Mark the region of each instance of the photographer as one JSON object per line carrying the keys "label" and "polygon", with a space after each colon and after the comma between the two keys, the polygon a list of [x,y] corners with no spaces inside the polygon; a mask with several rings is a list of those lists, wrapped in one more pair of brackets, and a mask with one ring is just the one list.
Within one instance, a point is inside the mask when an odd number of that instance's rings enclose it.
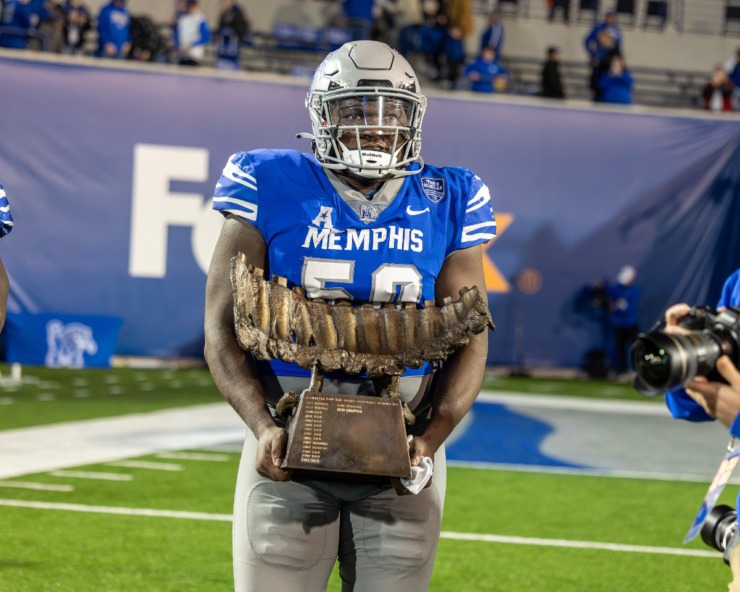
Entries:
{"label": "photographer", "polygon": [[[666,403],[673,417],[695,421],[709,421],[717,419],[728,428],[732,436],[740,438],[740,372],[727,355],[723,355],[717,360],[715,367],[718,373],[727,382],[709,381],[705,376],[696,376],[684,387],[670,391],[665,394]],[[740,306],[740,269],[737,269],[725,282],[717,308],[718,312],[730,307]],[[732,570],[733,579],[728,588],[729,592],[740,592],[740,545],[737,545],[737,537],[733,537],[725,550],[725,558]],[[666,332],[687,332],[679,326],[680,320],[690,312],[691,308],[686,304],[677,304],[666,310]],[[740,506],[740,494],[736,506]]]}

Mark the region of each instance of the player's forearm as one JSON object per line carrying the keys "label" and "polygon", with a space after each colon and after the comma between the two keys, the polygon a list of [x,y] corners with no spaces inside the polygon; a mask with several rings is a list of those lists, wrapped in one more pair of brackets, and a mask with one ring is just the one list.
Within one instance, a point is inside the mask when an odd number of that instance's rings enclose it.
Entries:
{"label": "player's forearm", "polygon": [[435,382],[435,390],[433,397],[431,418],[422,436],[436,451],[443,443],[469,410],[479,393],[484,377],[487,358],[488,342],[487,332],[471,337],[470,343],[448,359],[443,366]]}
{"label": "player's forearm", "polygon": [[264,429],[275,426],[260,384],[253,372],[248,355],[239,346],[234,337],[222,329],[210,329],[206,328],[206,337],[205,358],[218,389],[258,439]]}

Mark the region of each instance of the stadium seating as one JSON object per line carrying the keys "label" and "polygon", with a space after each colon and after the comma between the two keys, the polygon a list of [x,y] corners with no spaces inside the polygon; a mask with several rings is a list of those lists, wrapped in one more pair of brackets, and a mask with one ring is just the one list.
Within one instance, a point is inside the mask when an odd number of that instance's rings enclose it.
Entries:
{"label": "stadium seating", "polygon": [[666,0],[648,0],[646,7],[645,17],[643,23],[643,27],[646,28],[653,26],[662,29],[666,24],[668,17],[668,4]]}

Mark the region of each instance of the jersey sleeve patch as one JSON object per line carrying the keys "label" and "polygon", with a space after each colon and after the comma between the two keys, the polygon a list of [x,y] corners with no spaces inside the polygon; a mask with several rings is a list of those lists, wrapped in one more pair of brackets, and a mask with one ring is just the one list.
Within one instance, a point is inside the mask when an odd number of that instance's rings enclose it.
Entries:
{"label": "jersey sleeve patch", "polygon": [[257,222],[259,200],[258,195],[258,186],[254,166],[248,154],[242,151],[231,156],[223,170],[222,175],[216,185],[213,198],[213,208],[223,214],[230,213],[252,222]]}

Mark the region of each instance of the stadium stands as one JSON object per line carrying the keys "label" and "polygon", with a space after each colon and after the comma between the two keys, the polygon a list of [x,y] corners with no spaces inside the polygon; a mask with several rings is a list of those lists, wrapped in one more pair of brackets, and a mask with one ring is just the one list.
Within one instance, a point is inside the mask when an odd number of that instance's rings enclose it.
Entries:
{"label": "stadium stands", "polygon": [[[506,47],[502,61],[511,74],[510,94],[536,95],[545,46],[556,45],[560,50],[562,75],[569,98],[588,99],[587,67],[582,48],[582,38],[593,20],[602,17],[605,9],[616,9],[625,37],[624,50],[628,64],[636,80],[634,99],[636,104],[671,107],[699,107],[701,88],[713,65],[723,62],[736,52],[732,36],[740,33],[740,0],[643,0],[551,0],[557,9],[553,22],[548,22],[550,11],[546,3],[533,0],[473,0],[477,33],[471,36],[466,49],[470,58],[477,51],[478,39],[490,9],[497,8],[506,28]],[[285,19],[288,0],[276,1],[268,10],[255,8],[257,0],[240,0],[253,23],[251,36],[240,47],[240,67],[247,71],[309,76],[326,53],[348,40],[348,31],[340,26],[320,27],[328,2],[316,0],[305,1],[305,10],[312,16],[297,23]],[[161,19],[166,10],[151,14],[159,23],[160,32],[166,46],[171,37],[171,24]],[[91,55],[98,42],[94,26],[85,36],[86,53]],[[709,44],[710,36],[724,35],[722,46],[725,53],[717,54],[718,44]],[[219,3],[203,0],[204,10],[214,12]],[[214,65],[213,49],[209,49],[204,65]],[[97,0],[90,0],[91,10],[97,10]],[[426,73],[422,62],[419,68],[422,79]],[[136,0],[129,3],[136,16]],[[565,6],[571,18],[565,23]],[[167,61],[167,55],[161,55],[158,61]],[[38,32],[31,32],[38,40]]]}

